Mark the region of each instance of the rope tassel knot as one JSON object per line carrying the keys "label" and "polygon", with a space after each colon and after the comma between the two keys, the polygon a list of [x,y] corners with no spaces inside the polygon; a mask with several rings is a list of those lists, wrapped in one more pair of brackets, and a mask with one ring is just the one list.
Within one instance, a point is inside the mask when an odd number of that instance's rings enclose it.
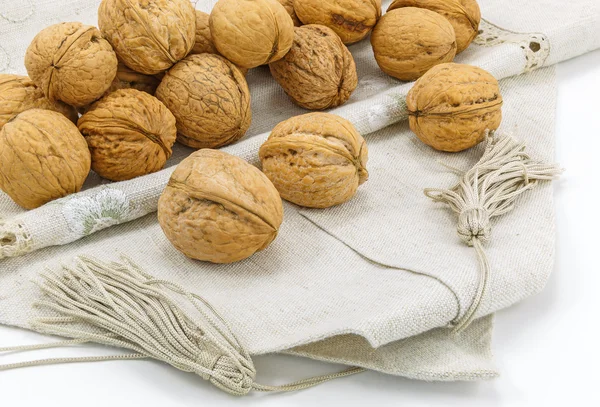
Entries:
{"label": "rope tassel knot", "polygon": [[55,272],[49,269],[41,275],[42,281],[37,283],[45,297],[35,304],[46,311],[45,316],[34,319],[30,324],[39,331],[74,339],[48,344],[0,348],[0,352],[27,351],[92,342],[132,350],[133,354],[93,357],[45,359],[4,365],[0,365],[0,371],[25,367],[51,364],[151,358],[167,363],[180,370],[196,374],[221,389],[233,395],[245,395],[252,391],[292,391],[307,388],[340,377],[362,372],[363,368],[353,367],[338,373],[310,378],[282,386],[268,386],[255,383],[256,371],[249,353],[244,348],[223,319],[206,300],[169,281],[155,279],[126,258],[120,263],[104,263],[88,257],[80,257],[75,268],[64,266],[62,270]]}
{"label": "rope tassel knot", "polygon": [[449,189],[441,189],[431,188],[425,189],[425,195],[435,201],[448,205],[452,211],[458,214],[457,231],[462,241],[476,250],[480,267],[480,274],[476,294],[469,308],[459,320],[455,322],[453,330],[456,334],[462,332],[475,318],[487,290],[490,268],[484,247],[490,240],[492,229],[491,220],[512,210],[518,197],[525,192],[533,188],[541,181],[549,181],[558,177],[563,171],[559,166],[534,160],[525,152],[525,144],[507,135],[488,135],[485,150],[478,163],[464,174],[457,185]]}

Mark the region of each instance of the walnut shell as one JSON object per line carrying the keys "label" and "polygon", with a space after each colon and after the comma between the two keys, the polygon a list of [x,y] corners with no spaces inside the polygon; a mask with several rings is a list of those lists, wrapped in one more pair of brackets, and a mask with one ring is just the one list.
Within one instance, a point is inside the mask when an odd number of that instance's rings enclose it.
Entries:
{"label": "walnut shell", "polygon": [[247,83],[243,75],[235,65],[221,56],[204,53],[206,54],[191,55],[181,61],[168,71],[157,90],[156,95],[171,111],[177,119],[178,141],[193,148],[214,148],[235,142],[245,134],[251,124],[250,95]]}
{"label": "walnut shell", "polygon": [[452,152],[462,151],[475,145],[483,140],[487,130],[496,130],[501,122],[501,107],[503,102],[497,80],[488,72],[480,68],[464,64],[446,63],[434,67],[417,81],[407,95],[407,105],[409,112],[409,124],[412,131],[425,143],[438,150]]}
{"label": "walnut shell", "polygon": [[196,10],[196,25],[195,44],[191,52],[192,54],[209,53],[216,54],[218,52],[212,40],[212,37],[209,25],[209,14],[203,12],[199,10]]}
{"label": "walnut shell", "polygon": [[106,94],[108,94],[121,89],[135,89],[153,95],[161,81],[156,75],[147,75],[134,71],[123,63],[119,62],[116,76],[113,81]]}
{"label": "walnut shell", "polygon": [[244,259],[265,248],[275,239],[283,219],[283,208],[281,199],[276,189],[266,176],[255,167],[239,158],[217,150],[202,149],[194,153],[180,163],[173,173],[167,186],[159,199],[158,208],[158,220],[166,236],[177,249],[190,258],[217,263],[230,263]]}
{"label": "walnut shell", "polygon": [[144,92],[133,89],[122,89],[111,93],[92,105],[79,120],[78,127],[87,142],[91,153],[92,169],[102,177],[114,181],[122,181],[158,171],[163,168],[167,160],[171,156],[177,133],[175,117],[158,99]]}
{"label": "walnut shell", "polygon": [[[196,41],[194,47],[190,53],[191,54],[211,53],[220,55],[213,43],[209,25],[209,14],[196,10]],[[248,69],[238,66],[238,68],[244,76],[248,73]]]}
{"label": "walnut shell", "polygon": [[38,109],[33,109],[20,113],[0,129],[0,188],[18,204],[26,209],[34,209],[52,200],[77,192],[81,189],[90,169],[90,154],[86,142],[73,123],[63,115],[54,111]]}
{"label": "walnut shell", "polygon": [[70,105],[77,106],[84,106],[101,97],[110,86],[116,74],[118,61],[115,54],[109,43],[101,37],[100,32],[94,27],[76,23],[62,23],[50,26],[38,33],[28,48],[25,57],[25,65],[29,75],[36,85],[40,87],[48,98],[52,100],[60,100]]}
{"label": "walnut shell", "polygon": [[194,8],[189,0],[103,0],[98,11],[98,25],[104,36],[112,45],[120,60],[133,70],[148,75],[153,75],[168,69],[188,54],[194,45],[195,39],[195,21],[196,17]]}
{"label": "walnut shell", "polygon": [[302,25],[302,23],[298,18],[295,11],[294,6],[294,0],[276,0],[281,4],[282,4],[292,19],[294,26],[298,27]]}
{"label": "walnut shell", "polygon": [[454,29],[457,43],[457,54],[466,49],[478,33],[481,16],[480,9],[476,0],[394,0],[388,9],[388,11],[404,7],[417,7],[431,10],[446,17]]}
{"label": "walnut shell", "polygon": [[273,130],[266,142],[260,147],[259,154],[263,171],[276,187],[283,199],[301,206],[317,208],[325,208],[345,202],[354,196],[358,187],[368,179],[367,169],[368,151],[365,141],[349,121],[330,113],[310,113],[291,118],[278,124]]}
{"label": "walnut shell", "polygon": [[411,81],[420,77],[432,67],[438,64],[452,61],[456,53],[456,41],[453,27],[446,18],[432,11],[426,9],[410,7],[405,7],[388,12],[382,17],[372,33],[371,40],[376,60],[381,69],[389,75],[405,81]]}
{"label": "walnut shell", "polygon": [[320,110],[338,106],[346,102],[357,87],[358,79],[354,60],[350,52],[337,35],[330,29],[324,26],[316,25],[306,25],[295,28],[294,44],[286,56],[280,60],[270,64],[270,70],[276,81],[280,84],[291,99],[300,106],[312,110]]}
{"label": "walnut shell", "polygon": [[53,110],[63,114],[75,124],[78,118],[78,114],[74,108],[59,101],[50,101],[44,94],[28,77],[8,74],[0,74],[0,129],[12,118],[22,112],[27,110],[36,108],[41,109]]}
{"label": "walnut shell", "polygon": [[356,43],[366,37],[376,24],[381,16],[381,0],[294,0],[294,8],[299,20],[306,24],[317,24],[324,25],[332,29],[342,40],[346,44]]}
{"label": "walnut shell", "polygon": [[286,54],[292,45],[294,34],[293,30],[294,26],[291,18],[283,6],[276,0],[219,0],[214,7],[210,15],[209,23],[213,41],[219,53],[238,66],[245,68],[252,68],[278,60]]}

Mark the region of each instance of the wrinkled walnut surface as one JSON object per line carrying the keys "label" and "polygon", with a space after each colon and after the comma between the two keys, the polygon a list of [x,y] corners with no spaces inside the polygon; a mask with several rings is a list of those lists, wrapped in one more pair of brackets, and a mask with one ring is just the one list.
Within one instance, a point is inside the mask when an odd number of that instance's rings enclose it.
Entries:
{"label": "wrinkled walnut surface", "polygon": [[349,121],[330,113],[311,113],[293,117],[277,125],[259,151],[263,171],[276,187],[283,199],[304,207],[325,208],[345,202],[354,196],[359,185],[365,182],[368,178],[366,166],[368,158],[368,150],[364,140]]}
{"label": "wrinkled walnut surface", "polygon": [[74,108],[59,101],[50,101],[38,87],[28,77],[8,74],[0,74],[0,129],[12,118],[22,112],[27,110],[36,108],[41,109],[53,110],[63,114],[75,124],[78,118],[78,114]]}
{"label": "wrinkled walnut surface", "polygon": [[32,109],[19,114],[5,125],[0,131],[0,188],[18,204],[27,209],[36,208],[50,201],[80,191],[90,169],[90,155],[86,142],[73,123],[61,114],[50,110]]}
{"label": "wrinkled walnut surface", "polygon": [[332,29],[342,40],[346,44],[350,44],[361,40],[366,37],[376,24],[381,15],[381,0],[294,0],[294,8],[299,19],[305,24],[317,24],[324,25]]}
{"label": "wrinkled walnut surface", "polygon": [[168,69],[174,64],[185,57],[194,46],[196,30],[195,24],[196,16],[194,8],[189,0],[103,0],[98,11],[98,24],[102,33],[114,48],[120,60],[132,69],[138,72],[150,75],[156,74]]}
{"label": "wrinkled walnut surface", "polygon": [[485,70],[474,66],[464,64],[446,63],[434,67],[417,81],[407,95],[407,105],[409,112],[409,124],[412,131],[425,143],[438,150],[453,152],[461,151],[477,144],[483,140],[487,130],[496,130],[501,122],[501,107],[503,102],[497,80]]}
{"label": "wrinkled walnut surface", "polygon": [[294,24],[286,9],[276,0],[219,0],[214,7],[210,15],[209,23],[213,41],[219,53],[238,66],[249,69],[278,60],[286,54],[292,45],[294,34]]}
{"label": "wrinkled walnut surface", "polygon": [[295,28],[294,43],[288,54],[284,58],[269,65],[272,75],[294,102],[302,107],[313,110],[320,110],[338,106],[346,102],[357,86],[358,80],[355,62],[350,52],[337,35],[329,28],[319,25],[305,25]]}
{"label": "wrinkled walnut surface", "polygon": [[[209,14],[196,10],[196,42],[194,47],[190,53],[191,54],[211,53],[220,55],[214,44],[210,30],[209,23]],[[238,67],[244,76],[248,73],[248,69],[238,66]]]}
{"label": "wrinkled walnut surface", "polygon": [[251,124],[250,95],[247,83],[243,75],[235,65],[219,55],[206,54],[191,55],[169,70],[157,90],[156,95],[171,111],[177,119],[178,141],[193,148],[214,148],[235,142],[244,135]]}
{"label": "wrinkled walnut surface", "polygon": [[293,23],[297,27],[302,25],[302,23],[298,18],[294,9],[294,0],[277,0],[278,2],[282,4],[292,19]]}
{"label": "wrinkled walnut surface", "polygon": [[457,43],[457,54],[466,49],[478,33],[481,18],[480,9],[476,0],[395,0],[388,9],[388,11],[403,7],[416,7],[428,9],[446,17],[454,29]]}
{"label": "wrinkled walnut surface", "polygon": [[410,7],[405,7],[388,12],[382,17],[372,33],[371,40],[376,60],[381,69],[386,73],[401,80],[410,81],[417,79],[434,66],[441,63],[452,61],[456,53],[456,42],[453,28],[447,19],[439,14],[426,9]]}
{"label": "wrinkled walnut surface", "polygon": [[163,168],[167,160],[171,156],[177,133],[175,117],[158,99],[144,92],[133,89],[123,89],[111,93],[92,105],[79,120],[78,125],[80,131],[85,137],[91,153],[92,169],[101,176],[112,181],[122,181],[158,171]]}
{"label": "wrinkled walnut surface", "polygon": [[46,96],[52,100],[60,100],[70,105],[77,106],[85,106],[102,96],[110,86],[116,74],[118,61],[110,44],[102,38],[100,33],[95,27],[83,25],[79,23],[60,23],[46,28],[36,35],[26,52],[25,65],[30,77],[36,85],[40,87]]}
{"label": "wrinkled walnut surface", "polygon": [[166,236],[176,248],[190,258],[218,263],[230,263],[249,257],[257,251],[265,249],[275,238],[283,219],[283,211],[282,202],[276,189],[266,176],[255,167],[241,159],[217,150],[204,149],[194,153],[179,164],[160,198],[158,206],[158,220]]}
{"label": "wrinkled walnut surface", "polygon": [[213,43],[209,25],[209,14],[203,12],[199,10],[196,10],[196,25],[195,44],[191,52],[192,54],[209,53],[218,53]]}

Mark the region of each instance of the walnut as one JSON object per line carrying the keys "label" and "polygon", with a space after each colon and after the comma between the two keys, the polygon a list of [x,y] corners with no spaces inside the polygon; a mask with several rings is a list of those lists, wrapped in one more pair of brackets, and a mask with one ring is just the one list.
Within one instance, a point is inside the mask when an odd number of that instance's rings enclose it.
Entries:
{"label": "walnut", "polygon": [[355,62],[350,52],[337,35],[330,29],[324,26],[316,25],[306,25],[295,28],[294,43],[288,54],[282,59],[270,64],[270,70],[276,81],[280,84],[291,99],[300,106],[312,110],[320,110],[338,106],[346,102],[357,86],[358,80]]}
{"label": "walnut", "polygon": [[371,41],[376,60],[381,69],[386,73],[401,80],[410,81],[417,79],[434,66],[441,63],[452,61],[456,53],[456,41],[454,31],[448,20],[439,14],[426,9],[410,7],[404,7],[386,13],[381,19],[373,31]]}
{"label": "walnut", "polygon": [[101,97],[111,84],[116,74],[117,68],[117,58],[109,43],[101,37],[100,33],[95,27],[83,25],[79,23],[60,23],[46,28],[36,35],[26,52],[25,65],[29,75],[36,85],[40,87],[48,98],[52,100],[60,100],[70,105],[77,106],[84,106]]}
{"label": "walnut", "polygon": [[196,10],[196,25],[195,44],[191,52],[192,54],[209,53],[216,54],[218,52],[212,40],[212,36],[210,31],[209,22],[209,14],[203,12],[199,10]]}
{"label": "walnut", "polygon": [[52,110],[33,109],[20,113],[0,129],[0,188],[18,204],[26,209],[34,209],[52,200],[77,192],[81,189],[90,169],[90,155],[86,142],[73,123],[63,115]]}
{"label": "walnut", "polygon": [[457,47],[457,54],[461,52],[468,47],[468,46],[477,35],[481,18],[480,10],[476,0],[395,0],[388,9],[388,11],[404,7],[417,7],[431,10],[446,17],[453,27],[455,32]]}
{"label": "walnut", "polygon": [[346,44],[356,43],[366,37],[376,24],[381,15],[381,0],[294,0],[294,8],[299,20],[306,24],[317,24],[324,25],[332,29],[342,40]]}
{"label": "walnut", "polygon": [[51,101],[45,97],[41,89],[36,86],[28,77],[8,74],[0,74],[0,128],[15,116],[24,111],[35,108],[53,110],[63,114],[70,120],[75,123],[78,118],[78,114],[74,108],[59,101]]}
{"label": "walnut", "polygon": [[283,199],[304,207],[325,208],[345,202],[354,196],[358,187],[368,179],[367,167],[368,151],[365,141],[349,121],[330,113],[310,113],[291,118],[278,124],[273,130],[266,142],[260,147],[259,154],[263,171],[276,187]]}
{"label": "walnut", "polygon": [[281,199],[276,189],[266,176],[255,167],[239,158],[217,150],[202,149],[194,153],[180,163],[173,173],[158,202],[158,220],[166,236],[177,249],[190,258],[217,263],[230,263],[244,259],[265,248],[275,239],[283,219],[283,208]]}
{"label": "walnut", "polygon": [[219,53],[238,66],[245,68],[252,68],[278,60],[286,54],[292,45],[294,35],[293,31],[294,25],[291,18],[283,6],[276,0],[219,0],[214,7],[210,15],[209,23],[213,41]]}
{"label": "walnut", "polygon": [[143,74],[152,75],[168,69],[188,54],[194,45],[195,35],[195,12],[194,8],[189,0],[103,0],[98,11],[98,24],[103,35],[113,46],[120,60],[132,69]]}
{"label": "walnut", "polygon": [[293,23],[297,27],[302,25],[302,23],[298,18],[294,9],[294,0],[277,0],[278,2],[282,4],[292,19]]}
{"label": "walnut", "polygon": [[235,142],[244,135],[251,124],[250,93],[244,76],[236,66],[221,56],[206,54],[191,55],[174,66],[166,75],[157,90],[156,95],[173,113],[177,120],[178,142],[194,148],[214,148]]}
{"label": "walnut", "polygon": [[85,137],[91,153],[92,169],[102,177],[114,181],[122,181],[158,171],[163,168],[167,160],[171,156],[177,133],[175,117],[158,99],[144,92],[134,89],[122,89],[111,93],[92,105],[79,120],[78,125],[80,131]]}
{"label": "walnut", "polygon": [[497,81],[493,76],[483,69],[471,65],[446,63],[435,66],[417,81],[407,95],[407,105],[409,112],[409,124],[412,131],[425,143],[438,150],[452,152],[462,151],[475,145],[483,140],[487,130],[494,130],[499,127],[501,120],[501,108],[503,101]]}
{"label": "walnut", "polygon": [[124,63],[119,62],[116,76],[106,94],[108,94],[120,89],[134,89],[145,92],[153,96],[161,80],[157,75],[146,75],[135,71],[128,67]]}
{"label": "walnut", "polygon": [[[209,14],[196,10],[196,41],[194,47],[190,53],[191,54],[211,53],[220,55],[213,43],[209,25]],[[248,73],[248,69],[238,66],[238,68],[244,76]]]}

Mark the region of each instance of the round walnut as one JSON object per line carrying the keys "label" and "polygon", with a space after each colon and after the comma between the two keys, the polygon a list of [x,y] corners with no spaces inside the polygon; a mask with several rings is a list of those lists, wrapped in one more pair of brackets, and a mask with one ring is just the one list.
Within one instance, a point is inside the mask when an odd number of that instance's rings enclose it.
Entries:
{"label": "round walnut", "polygon": [[368,156],[368,150],[364,140],[349,121],[330,113],[310,113],[304,115],[293,117],[277,125],[259,151],[263,171],[276,187],[283,199],[301,206],[316,208],[325,208],[345,202],[354,196],[359,185],[365,182],[368,178],[366,167]]}
{"label": "round walnut", "polygon": [[456,37],[457,47],[457,54],[466,49],[478,33],[481,18],[480,9],[476,0],[394,0],[388,9],[388,11],[404,7],[417,7],[431,10],[446,17],[454,29]]}
{"label": "round walnut", "polygon": [[59,101],[50,101],[44,94],[28,77],[8,74],[0,74],[0,128],[15,116],[24,111],[37,108],[42,109],[53,110],[63,114],[70,120],[75,123],[78,118],[78,114],[74,108]]}
{"label": "round walnut", "polygon": [[91,153],[92,169],[101,176],[112,181],[122,181],[158,171],[163,168],[167,160],[172,155],[172,147],[176,139],[176,130],[175,117],[158,99],[144,92],[133,89],[122,89],[111,93],[92,105],[79,120],[78,125],[80,131],[85,137]]}
{"label": "round walnut", "polygon": [[98,23],[103,35],[112,45],[120,60],[132,69],[143,74],[152,75],[166,70],[189,53],[194,45],[196,27],[195,22],[196,16],[194,8],[189,0],[103,0],[98,11]]}
{"label": "round walnut", "polygon": [[209,14],[203,12],[199,10],[196,10],[196,25],[195,44],[191,52],[192,54],[209,53],[215,54],[218,53],[213,43],[209,25]]}
{"label": "round walnut", "polygon": [[217,263],[230,263],[244,259],[265,248],[275,239],[283,219],[283,208],[281,199],[276,189],[266,176],[255,167],[239,158],[217,150],[202,149],[194,153],[180,163],[173,173],[158,203],[158,220],[166,236],[177,249],[190,258]]}
{"label": "round walnut", "polygon": [[272,75],[294,102],[305,109],[320,110],[338,106],[346,102],[357,86],[358,80],[355,62],[350,52],[337,35],[330,29],[324,26],[316,25],[306,25],[295,28],[294,43],[288,54],[280,60],[269,65]]}
{"label": "round walnut", "polygon": [[381,0],[294,0],[294,7],[296,14],[301,22],[305,24],[317,24],[324,25],[332,29],[342,40],[346,44],[356,43],[366,37],[376,24],[381,15]]}
{"label": "round walnut", "polygon": [[409,124],[412,131],[425,143],[438,150],[452,152],[462,151],[475,145],[483,140],[487,131],[497,129],[501,121],[501,107],[503,102],[497,80],[485,70],[471,65],[447,63],[434,67],[417,81],[407,95],[407,105],[409,112]]}
{"label": "round walnut", "polygon": [[178,134],[177,139],[181,143],[194,148],[215,148],[235,142],[245,134],[251,123],[250,94],[245,78],[236,66],[221,56],[207,53],[189,56],[168,71],[157,90],[156,95],[176,117]]}
{"label": "round walnut", "polygon": [[292,19],[294,26],[298,27],[302,25],[302,23],[298,18],[295,11],[294,6],[294,0],[277,0],[278,2],[282,4]]}
{"label": "round walnut", "polygon": [[124,63],[119,62],[116,76],[113,81],[107,93],[108,94],[120,89],[134,89],[145,92],[153,96],[161,81],[156,75],[146,75],[135,71],[128,67]]}
{"label": "round walnut", "polygon": [[238,66],[249,69],[278,60],[286,54],[292,45],[294,34],[293,30],[294,26],[291,18],[284,7],[276,0],[219,0],[214,7],[210,15],[209,23],[213,41],[219,53]]}
{"label": "round walnut", "polygon": [[77,106],[85,106],[102,96],[110,86],[116,74],[118,61],[114,52],[109,43],[101,37],[100,33],[95,27],[83,25],[79,23],[60,23],[46,28],[37,34],[27,50],[25,58],[25,65],[29,75],[36,85],[40,87],[48,98],[52,100],[60,100],[70,105]]}
{"label": "round walnut", "polygon": [[455,56],[457,47],[454,31],[448,20],[439,14],[426,9],[410,7],[406,7],[390,11],[383,16],[373,31],[371,38],[374,53],[377,63],[384,72],[401,80],[410,81],[417,79],[435,65],[446,62],[451,62]]}
{"label": "round walnut", "polygon": [[32,109],[21,113],[4,125],[0,131],[0,188],[19,205],[26,209],[33,209],[55,199],[77,192],[81,189],[90,169],[90,155],[86,142],[73,123],[63,115],[54,111],[38,109]]}
{"label": "round walnut", "polygon": [[[190,53],[191,54],[199,54],[204,53],[219,54],[219,53],[213,43],[209,25],[209,14],[196,10],[196,41],[194,47]],[[237,66],[244,76],[248,73],[248,69]]]}

